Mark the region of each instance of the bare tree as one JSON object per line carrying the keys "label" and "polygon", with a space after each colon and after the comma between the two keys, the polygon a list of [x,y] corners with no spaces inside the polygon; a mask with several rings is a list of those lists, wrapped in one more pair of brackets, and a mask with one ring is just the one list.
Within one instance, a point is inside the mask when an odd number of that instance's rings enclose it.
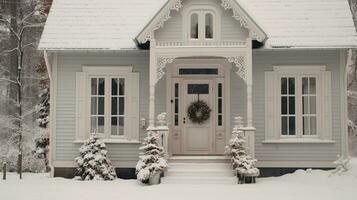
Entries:
{"label": "bare tree", "polygon": [[7,48],[0,52],[0,58],[9,65],[1,68],[8,75],[0,77],[0,82],[5,82],[10,85],[10,93],[8,102],[13,103],[16,111],[11,114],[5,115],[0,118],[0,123],[2,127],[8,129],[12,134],[10,142],[14,143],[17,147],[17,171],[22,179],[23,163],[23,138],[26,133],[32,134],[35,130],[26,123],[26,117],[33,116],[36,111],[36,107],[29,108],[25,107],[27,103],[26,94],[32,92],[30,86],[32,82],[32,79],[39,79],[42,77],[37,77],[31,67],[30,60],[36,58],[36,53],[35,53],[39,39],[39,36],[43,28],[46,17],[44,0],[3,0],[2,4],[10,10],[9,14],[3,12],[0,17],[0,25],[4,27],[10,39],[9,40]]}

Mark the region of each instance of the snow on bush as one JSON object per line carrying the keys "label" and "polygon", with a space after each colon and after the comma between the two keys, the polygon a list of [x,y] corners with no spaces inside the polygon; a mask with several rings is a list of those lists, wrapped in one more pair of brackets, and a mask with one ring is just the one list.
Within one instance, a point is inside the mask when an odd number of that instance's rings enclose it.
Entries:
{"label": "snow on bush", "polygon": [[79,167],[77,169],[77,173],[81,178],[83,180],[115,180],[116,176],[114,168],[110,161],[107,157],[107,153],[106,146],[103,142],[99,140],[99,137],[95,134],[94,134],[79,148],[80,156],[75,159]]}
{"label": "snow on bush", "polygon": [[259,174],[259,169],[255,167],[257,162],[257,160],[248,155],[247,150],[245,146],[246,141],[245,140],[243,131],[239,129],[239,126],[235,126],[233,129],[232,133],[232,137],[229,142],[225,149],[225,154],[231,157],[231,161],[234,169],[240,174],[260,175]]}
{"label": "snow on bush", "polygon": [[139,148],[142,152],[142,155],[139,156],[139,160],[136,166],[136,170],[137,178],[140,182],[147,183],[151,177],[152,177],[158,173],[162,173],[165,169],[167,166],[167,162],[165,158],[164,157],[164,149],[159,144],[159,139],[158,134],[152,131],[149,131],[146,138],[144,139],[143,146]]}

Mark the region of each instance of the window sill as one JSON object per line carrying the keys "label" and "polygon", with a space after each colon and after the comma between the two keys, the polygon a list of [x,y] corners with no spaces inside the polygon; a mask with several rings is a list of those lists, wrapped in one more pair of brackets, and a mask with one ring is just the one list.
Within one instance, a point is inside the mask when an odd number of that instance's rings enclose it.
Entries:
{"label": "window sill", "polygon": [[333,140],[326,140],[315,138],[280,138],[282,139],[270,140],[265,140],[261,143],[266,144],[297,144],[301,143],[314,144],[332,144],[336,142]]}
{"label": "window sill", "polygon": [[[142,143],[138,140],[134,140],[120,139],[102,139],[103,142],[107,144],[140,144]],[[84,140],[75,140],[74,143],[83,143],[86,141]]]}

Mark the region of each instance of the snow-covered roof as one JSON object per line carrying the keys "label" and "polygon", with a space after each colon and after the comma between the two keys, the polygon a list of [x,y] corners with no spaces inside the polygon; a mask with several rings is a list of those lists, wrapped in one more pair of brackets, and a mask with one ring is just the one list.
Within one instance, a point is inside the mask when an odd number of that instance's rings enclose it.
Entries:
{"label": "snow-covered roof", "polygon": [[[45,50],[68,49],[103,49],[110,50],[133,49],[137,48],[134,40],[137,35],[150,21],[160,10],[168,0],[59,0],[55,0],[53,4],[40,42],[39,49]],[[266,48],[279,48],[283,47],[300,48],[352,48],[357,47],[357,36],[352,17],[347,0],[236,0],[262,28],[268,37],[266,44]]]}

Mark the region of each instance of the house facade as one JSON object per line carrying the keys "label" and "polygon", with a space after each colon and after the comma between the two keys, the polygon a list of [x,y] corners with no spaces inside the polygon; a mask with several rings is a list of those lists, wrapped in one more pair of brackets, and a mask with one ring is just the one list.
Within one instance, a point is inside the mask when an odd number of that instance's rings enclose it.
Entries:
{"label": "house facade", "polygon": [[[51,79],[51,163],[55,175],[62,175],[77,166],[74,161],[81,143],[92,133],[98,133],[108,147],[109,157],[117,168],[128,173],[134,169],[139,157],[139,147],[146,134],[147,129],[165,133],[165,149],[171,159],[180,156],[217,159],[223,156],[225,146],[230,138],[235,116],[242,116],[250,154],[259,160],[258,168],[331,168],[338,155],[347,156],[346,62],[348,49],[355,48],[357,44],[356,33],[347,1],[331,0],[327,1],[305,0],[297,2],[245,0],[107,0],[79,1],[62,0],[54,1],[38,48],[44,52]],[[189,107],[196,101],[202,101],[209,111],[204,120],[197,122],[191,116]],[[167,123],[163,126],[157,122],[157,115],[165,112]]]}

